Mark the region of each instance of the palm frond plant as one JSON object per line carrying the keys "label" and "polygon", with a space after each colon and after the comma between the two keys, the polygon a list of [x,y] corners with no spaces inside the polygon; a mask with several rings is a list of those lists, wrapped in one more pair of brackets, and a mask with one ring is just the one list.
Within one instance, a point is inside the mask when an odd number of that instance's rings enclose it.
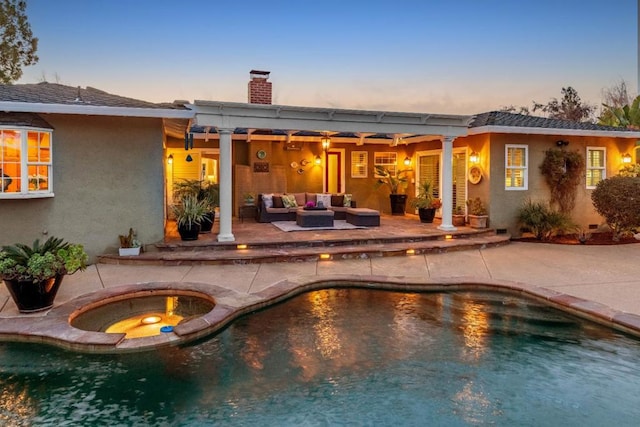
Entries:
{"label": "palm frond plant", "polygon": [[412,171],[412,169],[406,169],[398,171],[394,176],[388,169],[380,165],[375,166],[376,171],[375,171],[377,178],[375,185],[376,190],[384,185],[389,189],[391,194],[399,194],[407,187],[408,181],[408,173]]}

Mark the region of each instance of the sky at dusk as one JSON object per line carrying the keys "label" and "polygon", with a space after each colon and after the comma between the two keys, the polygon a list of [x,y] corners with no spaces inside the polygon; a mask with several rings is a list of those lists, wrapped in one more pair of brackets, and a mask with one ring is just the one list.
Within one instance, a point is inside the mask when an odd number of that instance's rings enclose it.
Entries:
{"label": "sky at dusk", "polygon": [[39,38],[38,63],[25,69],[20,83],[55,82],[73,86],[90,86],[118,95],[156,102],[179,100],[209,100],[247,102],[247,87],[250,69],[270,70],[274,104],[437,113],[471,114],[498,109],[505,105],[530,106],[533,100],[545,103],[553,97],[561,98],[561,87],[573,86],[584,101],[600,106],[602,90],[625,79],[633,96],[637,89],[637,0],[424,0],[408,1],[348,0],[246,1],[208,0],[27,0],[27,13],[35,36]]}

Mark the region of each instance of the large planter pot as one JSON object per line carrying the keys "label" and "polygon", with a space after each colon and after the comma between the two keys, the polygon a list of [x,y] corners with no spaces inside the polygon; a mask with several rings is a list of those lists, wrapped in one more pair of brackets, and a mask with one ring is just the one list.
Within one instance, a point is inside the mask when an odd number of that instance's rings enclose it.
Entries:
{"label": "large planter pot", "polygon": [[480,229],[487,228],[487,224],[488,216],[486,215],[469,215],[469,222],[471,227],[473,228]]}
{"label": "large planter pot", "polygon": [[215,212],[207,212],[200,225],[200,233],[210,233],[212,230],[215,219]]}
{"label": "large planter pot", "polygon": [[418,211],[419,217],[421,222],[424,223],[432,223],[434,219],[436,211],[436,209],[434,208],[419,208]]}
{"label": "large planter pot", "polygon": [[16,305],[21,313],[29,313],[36,312],[48,309],[53,305],[54,300],[64,276],[63,274],[58,276],[35,283],[31,281],[7,280],[6,278],[4,281]]}
{"label": "large planter pot", "polygon": [[391,210],[392,215],[405,215],[405,210],[407,195],[403,194],[390,194]]}
{"label": "large planter pot", "polygon": [[178,226],[178,231],[182,240],[185,241],[197,240],[200,230],[200,226],[194,223],[191,227],[187,226]]}

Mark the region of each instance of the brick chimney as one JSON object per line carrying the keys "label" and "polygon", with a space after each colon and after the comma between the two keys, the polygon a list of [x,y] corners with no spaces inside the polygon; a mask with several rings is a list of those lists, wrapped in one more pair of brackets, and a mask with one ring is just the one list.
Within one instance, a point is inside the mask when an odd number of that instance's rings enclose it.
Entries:
{"label": "brick chimney", "polygon": [[248,102],[255,104],[272,104],[272,83],[267,81],[270,73],[269,71],[251,70],[250,75],[251,80],[248,84]]}

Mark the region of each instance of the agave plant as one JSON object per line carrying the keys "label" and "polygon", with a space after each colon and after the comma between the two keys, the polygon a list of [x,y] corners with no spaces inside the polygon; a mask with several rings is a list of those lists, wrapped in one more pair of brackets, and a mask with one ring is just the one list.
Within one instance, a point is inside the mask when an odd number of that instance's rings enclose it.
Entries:
{"label": "agave plant", "polygon": [[172,208],[176,221],[178,227],[192,228],[196,225],[199,225],[203,220],[208,211],[207,202],[206,200],[199,200],[195,195],[187,195],[182,198],[181,203],[173,205]]}
{"label": "agave plant", "polygon": [[61,275],[72,274],[79,270],[86,269],[88,257],[82,245],[68,243],[62,239],[51,236],[43,245],[37,238],[31,247],[20,243],[3,247],[0,251],[0,278],[7,280],[30,281],[35,283]]}

